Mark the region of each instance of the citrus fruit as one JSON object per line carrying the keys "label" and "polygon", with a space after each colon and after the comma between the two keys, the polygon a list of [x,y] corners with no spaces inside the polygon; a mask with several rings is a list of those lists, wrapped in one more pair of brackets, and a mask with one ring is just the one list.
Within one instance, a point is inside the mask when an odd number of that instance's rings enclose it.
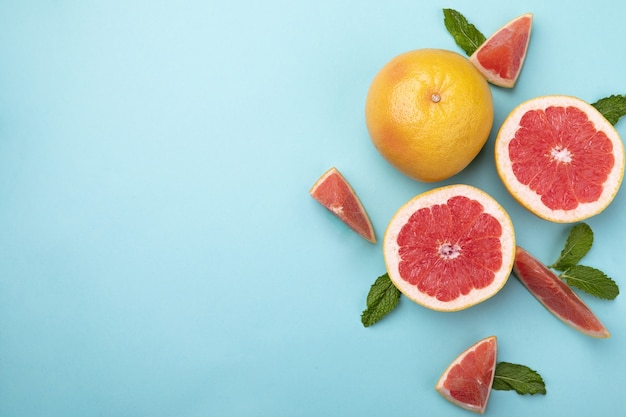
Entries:
{"label": "citrus fruit", "polygon": [[497,339],[494,335],[477,342],[459,355],[449,366],[442,375],[435,388],[443,397],[462,408],[482,414],[485,411],[492,388],[495,373],[497,353]]}
{"label": "citrus fruit", "polygon": [[366,98],[366,122],[370,137],[375,147],[386,160],[401,172],[414,179],[425,182],[433,182],[443,180],[460,172],[475,158],[488,138],[493,122],[493,103],[490,88],[484,77],[468,59],[454,52],[436,49],[421,49],[404,53],[390,60],[374,77]]}
{"label": "citrus fruit", "polygon": [[567,324],[583,333],[593,337],[604,338],[611,336],[609,332],[589,308],[572,289],[561,280],[557,275],[538,260],[522,248],[518,247],[513,270],[514,274],[519,280],[542,305],[557,317]]}
{"label": "citrus fruit", "polygon": [[368,215],[365,209],[351,186],[339,171],[333,166],[319,178],[310,189],[310,195],[322,205],[340,219],[361,236],[372,243],[376,243],[375,233]]}
{"label": "citrus fruit", "polygon": [[470,60],[486,78],[492,84],[510,89],[515,85],[520,73],[526,56],[530,38],[533,16],[530,12],[512,20],[498,30],[491,36],[470,56]]}
{"label": "citrus fruit", "polygon": [[430,309],[442,311],[455,311],[467,308],[491,297],[501,289],[510,275],[515,253],[515,241],[513,225],[507,213],[492,197],[475,187],[460,184],[437,188],[423,193],[412,199],[398,210],[389,223],[384,237],[383,248],[388,275],[396,287],[411,300]]}
{"label": "citrus fruit", "polygon": [[591,105],[579,99],[568,96],[543,96],[526,101],[513,110],[501,126],[495,142],[495,162],[498,173],[509,192],[524,206],[539,217],[554,222],[566,223],[579,221],[600,213],[614,198],[622,181],[624,169],[624,146],[615,128]]}

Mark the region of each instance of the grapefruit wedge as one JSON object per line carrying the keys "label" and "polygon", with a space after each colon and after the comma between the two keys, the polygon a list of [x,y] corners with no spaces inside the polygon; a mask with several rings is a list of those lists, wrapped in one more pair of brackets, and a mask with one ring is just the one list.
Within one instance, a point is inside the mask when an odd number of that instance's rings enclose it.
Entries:
{"label": "grapefruit wedge", "polygon": [[430,309],[441,311],[455,311],[464,309],[486,300],[498,292],[506,282],[510,274],[515,254],[515,241],[513,225],[507,213],[493,198],[483,191],[472,186],[459,184],[437,188],[418,195],[398,210],[388,225],[384,238],[383,249],[388,275],[396,287],[411,300]]}
{"label": "grapefruit wedge", "polygon": [[498,30],[481,45],[469,58],[490,83],[501,87],[510,88],[514,87],[522,68],[527,52],[530,39],[533,17],[532,13],[527,13],[512,20]]}
{"label": "grapefruit wedge", "polygon": [[495,141],[495,162],[499,176],[510,193],[521,204],[539,217],[553,222],[566,223],[581,221],[602,212],[614,198],[622,182],[624,170],[624,146],[617,131],[593,106],[575,97],[555,95],[539,97],[526,101],[515,108],[503,122]]}
{"label": "grapefruit wedge", "polygon": [[314,183],[309,192],[312,197],[345,223],[362,237],[370,242],[375,243],[376,239],[373,227],[366,211],[352,187],[338,170],[334,166],[327,171]]}
{"label": "grapefruit wedge", "polygon": [[610,336],[609,332],[589,308],[571,288],[567,285],[552,271],[521,247],[517,247],[517,252],[513,270],[514,274],[537,300],[548,310],[564,322],[577,330],[587,335],[598,338],[606,338]]}
{"label": "grapefruit wedge", "polygon": [[477,342],[462,353],[454,360],[444,372],[436,385],[435,389],[445,398],[455,404],[465,409],[483,414],[486,408],[494,380],[497,354],[497,339],[494,335]]}

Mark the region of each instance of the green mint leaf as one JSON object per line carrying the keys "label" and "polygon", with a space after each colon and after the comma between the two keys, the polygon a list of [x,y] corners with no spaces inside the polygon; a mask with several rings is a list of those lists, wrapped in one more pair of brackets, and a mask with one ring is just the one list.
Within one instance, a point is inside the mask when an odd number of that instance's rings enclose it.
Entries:
{"label": "green mint leaf", "polygon": [[578,263],[587,253],[590,249],[593,243],[593,232],[589,226],[585,223],[579,223],[571,229],[564,247],[557,261],[552,265],[550,267],[559,271],[564,271]]}
{"label": "green mint leaf", "polygon": [[626,115],[626,95],[611,95],[611,96],[601,99],[596,102],[592,104],[612,125],[615,125],[622,116]]}
{"label": "green mint leaf", "polygon": [[616,298],[619,293],[619,289],[616,283],[603,272],[593,267],[578,265],[574,265],[559,276],[566,281],[568,285],[575,287],[599,298],[611,300]]}
{"label": "green mint leaf", "polygon": [[459,47],[464,50],[467,55],[471,56],[476,49],[486,41],[485,36],[472,24],[468,22],[466,18],[457,11],[452,9],[443,9],[444,17],[444,24],[448,31],[452,36]]}
{"label": "green mint leaf", "polygon": [[361,316],[361,321],[364,327],[368,327],[379,321],[397,306],[401,293],[390,280],[389,275],[387,273],[377,278],[371,287],[366,300],[367,308],[363,312]]}
{"label": "green mint leaf", "polygon": [[499,362],[496,366],[495,375],[492,388],[496,390],[515,390],[519,395],[531,394],[529,395],[541,394],[545,395],[546,391],[545,384],[540,374],[528,367],[523,365],[514,364],[506,362]]}

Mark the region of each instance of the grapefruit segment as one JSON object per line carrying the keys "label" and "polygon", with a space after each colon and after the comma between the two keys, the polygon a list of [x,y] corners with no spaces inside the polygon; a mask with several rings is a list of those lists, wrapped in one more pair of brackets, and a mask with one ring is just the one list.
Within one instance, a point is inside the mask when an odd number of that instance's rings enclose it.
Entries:
{"label": "grapefruit segment", "polygon": [[625,162],[623,144],[617,131],[593,106],[577,98],[568,96],[543,96],[526,101],[513,110],[505,120],[498,133],[495,144],[495,160],[498,173],[507,189],[522,205],[541,218],[554,222],[567,223],[583,220],[602,212],[614,198],[622,182]]}
{"label": "grapefruit segment", "polygon": [[589,308],[571,288],[567,285],[552,271],[521,247],[517,247],[517,252],[513,270],[514,274],[519,280],[542,305],[557,317],[572,327],[589,336],[600,338],[606,338],[610,336],[609,332]]}
{"label": "grapefruit segment", "polygon": [[314,183],[309,192],[312,197],[345,223],[352,229],[365,239],[375,244],[376,239],[373,227],[365,209],[351,186],[339,171],[334,166],[327,171]]}
{"label": "grapefruit segment", "polygon": [[486,78],[488,82],[501,87],[510,88],[514,87],[522,68],[527,52],[530,39],[533,16],[530,12],[512,20],[498,30],[490,37],[470,56],[470,60]]}
{"label": "grapefruit segment", "polygon": [[389,277],[397,288],[411,300],[428,308],[441,311],[455,311],[467,308],[489,298],[499,291],[507,280],[511,272],[515,251],[515,242],[513,226],[507,213],[492,197],[477,188],[466,185],[453,185],[433,189],[415,197],[398,210],[388,225],[383,242],[383,251]]}
{"label": "grapefruit segment", "polygon": [[443,397],[462,408],[482,414],[485,412],[492,387],[495,374],[497,351],[497,339],[494,335],[479,341],[467,349],[456,358],[443,373],[435,388]]}

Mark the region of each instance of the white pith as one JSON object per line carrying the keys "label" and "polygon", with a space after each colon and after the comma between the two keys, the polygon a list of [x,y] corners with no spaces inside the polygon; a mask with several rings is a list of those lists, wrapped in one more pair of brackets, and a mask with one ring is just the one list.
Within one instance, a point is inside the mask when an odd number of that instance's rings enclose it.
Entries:
{"label": "white pith", "polygon": [[556,161],[565,164],[570,163],[572,160],[572,156],[570,151],[566,148],[562,148],[557,146],[551,150],[551,158]]}
{"label": "white pith", "polygon": [[[507,189],[520,203],[536,215],[549,221],[563,223],[581,221],[599,213],[613,200],[622,182],[625,162],[624,155],[624,146],[618,132],[593,106],[577,98],[568,96],[546,96],[535,98],[523,103],[511,112],[502,125],[496,139],[495,146],[495,161],[498,172]],[[519,182],[514,174],[508,150],[509,144],[514,137],[523,115],[530,110],[543,110],[552,106],[563,107],[574,106],[584,111],[597,130],[604,132],[611,141],[613,145],[615,164],[606,181],[601,196],[597,201],[589,203],[581,203],[574,210],[553,210],[545,206],[541,201],[541,196],[534,191],[530,187]],[[553,149],[551,155],[565,164],[571,156],[566,149]]]}

